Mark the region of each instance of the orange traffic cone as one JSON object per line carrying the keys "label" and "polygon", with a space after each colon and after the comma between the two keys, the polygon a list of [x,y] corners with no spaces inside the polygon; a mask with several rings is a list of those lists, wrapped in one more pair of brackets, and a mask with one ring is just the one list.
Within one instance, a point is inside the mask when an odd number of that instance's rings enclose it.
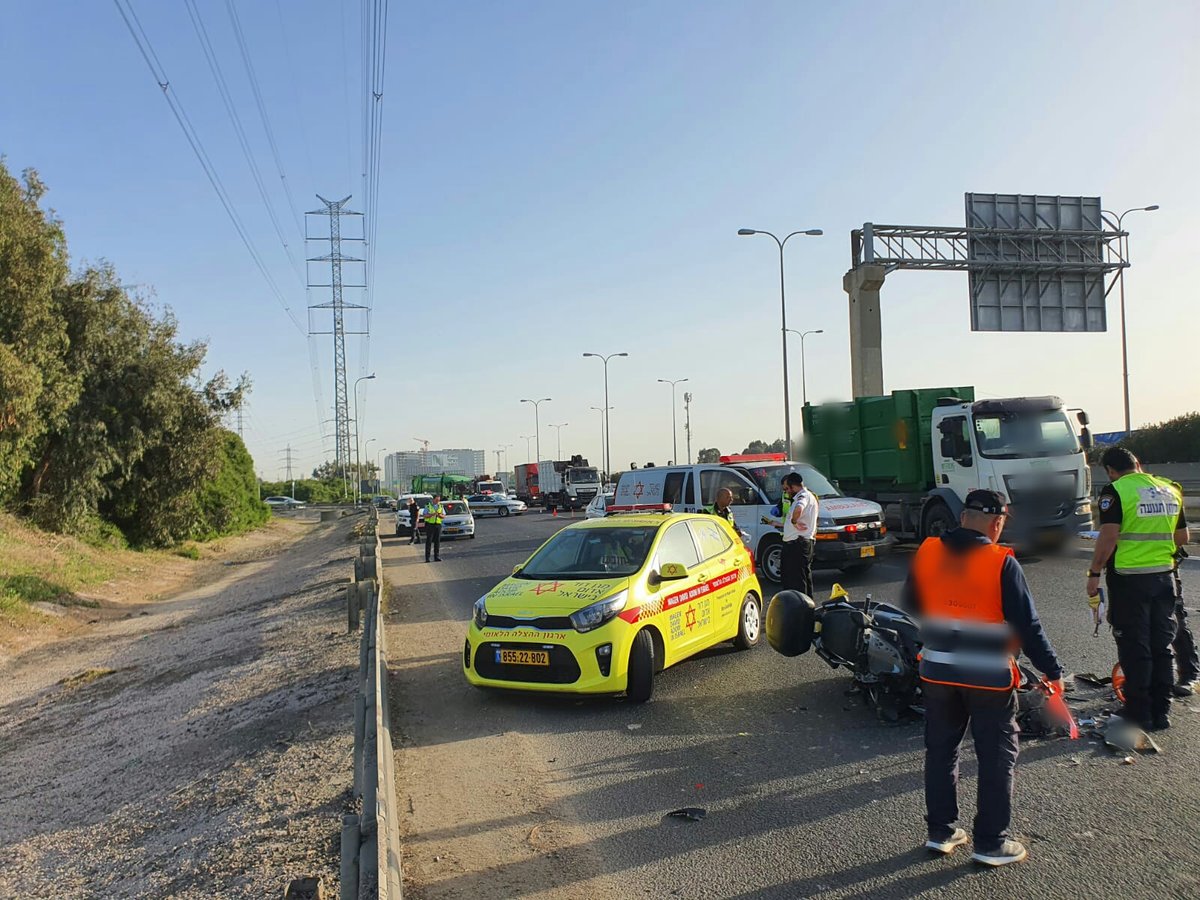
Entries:
{"label": "orange traffic cone", "polygon": [[556,518],[558,514],[557,510],[557,506],[552,506],[551,511],[552,509],[552,516]]}

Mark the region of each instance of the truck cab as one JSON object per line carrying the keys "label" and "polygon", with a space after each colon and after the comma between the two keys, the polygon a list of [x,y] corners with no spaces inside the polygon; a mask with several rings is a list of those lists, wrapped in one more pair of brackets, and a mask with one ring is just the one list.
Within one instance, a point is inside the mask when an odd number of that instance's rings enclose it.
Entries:
{"label": "truck cab", "polygon": [[1091,443],[1086,412],[1066,410],[1058,397],[1044,396],[959,402],[948,398],[932,410],[931,433],[934,485],[924,502],[919,525],[922,536],[935,536],[957,523],[963,500],[970,489],[983,488],[999,491],[1007,499],[1012,515],[1005,536],[1021,543],[1057,543],[1091,525],[1091,478],[1085,452]]}

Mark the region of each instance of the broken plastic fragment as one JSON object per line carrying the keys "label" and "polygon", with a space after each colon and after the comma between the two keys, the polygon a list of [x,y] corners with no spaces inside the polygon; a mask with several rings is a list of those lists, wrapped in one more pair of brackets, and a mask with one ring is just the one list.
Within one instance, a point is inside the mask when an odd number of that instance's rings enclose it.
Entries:
{"label": "broken plastic fragment", "polygon": [[706,817],[707,813],[706,808],[696,807],[687,807],[672,811],[667,814],[668,817],[682,818],[691,821],[701,821]]}

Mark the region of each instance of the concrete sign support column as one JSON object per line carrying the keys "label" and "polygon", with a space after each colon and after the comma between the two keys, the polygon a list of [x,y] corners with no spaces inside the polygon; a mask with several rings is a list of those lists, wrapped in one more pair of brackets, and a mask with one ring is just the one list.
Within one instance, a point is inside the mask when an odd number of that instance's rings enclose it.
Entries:
{"label": "concrete sign support column", "polygon": [[842,287],[848,293],[852,388],[853,397],[881,396],[884,392],[882,357],[882,333],[880,303],[880,292],[887,271],[884,266],[867,264],[858,266],[845,274]]}

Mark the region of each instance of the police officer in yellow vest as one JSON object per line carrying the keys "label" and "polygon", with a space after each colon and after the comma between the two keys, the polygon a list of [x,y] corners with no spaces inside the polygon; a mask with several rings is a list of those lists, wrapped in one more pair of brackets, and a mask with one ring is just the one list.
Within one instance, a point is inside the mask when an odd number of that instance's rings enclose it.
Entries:
{"label": "police officer in yellow vest", "polygon": [[1174,682],[1172,643],[1176,637],[1175,598],[1172,577],[1176,548],[1187,542],[1182,493],[1173,482],[1142,472],[1135,456],[1123,447],[1108,448],[1100,459],[1112,482],[1099,495],[1100,532],[1087,576],[1087,596],[1097,596],[1102,568],[1107,565],[1108,613],[1125,679],[1125,704],[1117,714],[1144,728],[1160,730],[1169,727],[1169,712]]}
{"label": "police officer in yellow vest", "polygon": [[425,561],[429,563],[431,547],[433,551],[434,561],[440,561],[440,537],[443,520],[445,516],[445,509],[441,502],[440,496],[434,496],[430,502],[424,506],[424,520],[426,528]]}

